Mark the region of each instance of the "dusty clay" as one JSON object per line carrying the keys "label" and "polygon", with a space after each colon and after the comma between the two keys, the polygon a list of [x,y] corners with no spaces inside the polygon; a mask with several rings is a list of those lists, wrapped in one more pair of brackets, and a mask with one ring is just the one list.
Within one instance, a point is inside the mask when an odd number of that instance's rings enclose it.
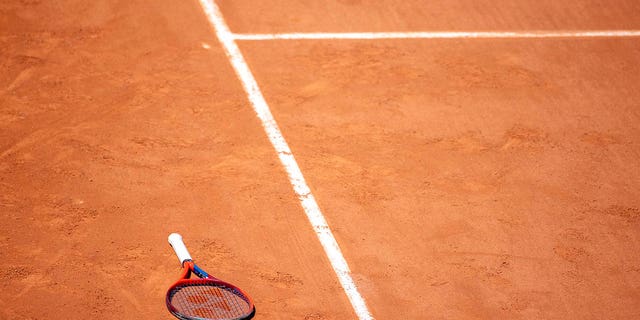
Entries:
{"label": "dusty clay", "polygon": [[[351,267],[357,285],[376,319],[633,319],[640,313],[640,126],[640,43],[637,38],[602,39],[307,41],[240,42],[240,46]],[[180,267],[165,238],[171,232],[181,232],[195,259],[208,271],[243,288],[256,299],[258,319],[351,319],[356,317],[292,190],[287,177],[197,1],[8,1],[0,3],[0,319],[172,319],[164,305],[164,292],[179,275]],[[219,4],[233,32],[639,29],[638,3],[589,1],[590,5],[536,1],[494,10],[476,1],[434,2],[398,1],[330,1],[308,6],[288,0],[261,1],[223,1]]]}

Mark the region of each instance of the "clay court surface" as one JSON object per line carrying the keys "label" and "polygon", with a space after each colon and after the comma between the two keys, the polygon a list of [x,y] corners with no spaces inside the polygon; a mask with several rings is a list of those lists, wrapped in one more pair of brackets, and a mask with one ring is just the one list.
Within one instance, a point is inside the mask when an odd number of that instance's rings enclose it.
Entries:
{"label": "clay court surface", "polygon": [[[380,319],[640,319],[640,37],[597,37],[593,38],[490,39],[266,40],[237,42],[350,267],[352,277],[373,318]],[[166,290],[180,274],[180,266],[166,239],[170,232],[181,232],[196,261],[208,271],[245,289],[255,298],[258,319],[358,319],[240,82],[198,1],[80,1],[3,0],[0,9],[0,319],[172,319],[163,302]],[[217,3],[232,33],[436,31],[525,31],[640,30],[640,2],[624,1],[366,1],[222,0]]]}

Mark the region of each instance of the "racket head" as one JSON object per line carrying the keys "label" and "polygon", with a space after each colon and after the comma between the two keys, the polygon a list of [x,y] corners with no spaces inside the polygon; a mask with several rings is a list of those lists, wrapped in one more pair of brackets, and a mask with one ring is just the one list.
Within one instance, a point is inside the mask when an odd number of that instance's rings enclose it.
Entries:
{"label": "racket head", "polygon": [[251,298],[240,289],[233,285],[212,277],[201,279],[183,279],[190,274],[189,269],[193,268],[192,263],[187,263],[185,267],[184,277],[171,286],[167,292],[166,299],[166,304],[168,309],[175,317],[185,320],[232,320],[251,319],[255,313],[255,308]]}

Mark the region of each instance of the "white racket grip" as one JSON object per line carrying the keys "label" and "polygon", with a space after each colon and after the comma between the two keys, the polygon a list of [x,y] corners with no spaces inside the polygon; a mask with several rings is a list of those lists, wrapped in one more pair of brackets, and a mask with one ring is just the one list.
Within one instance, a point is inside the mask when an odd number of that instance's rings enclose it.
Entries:
{"label": "white racket grip", "polygon": [[192,259],[184,243],[183,244],[182,236],[177,233],[173,233],[168,236],[168,241],[174,250],[179,259],[181,264],[182,264],[187,260],[192,260]]}

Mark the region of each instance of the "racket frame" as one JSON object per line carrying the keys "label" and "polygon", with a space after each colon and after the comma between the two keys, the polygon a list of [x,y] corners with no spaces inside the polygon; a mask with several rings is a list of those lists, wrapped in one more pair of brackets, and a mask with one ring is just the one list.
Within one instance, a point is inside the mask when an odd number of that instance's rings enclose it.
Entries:
{"label": "racket frame", "polygon": [[[237,291],[249,305],[251,312],[246,316],[237,319],[239,320],[250,319],[255,315],[255,306],[251,297],[238,287],[234,285],[214,277],[196,265],[193,261],[184,244],[180,235],[176,233],[174,233],[169,236],[169,242],[176,252],[176,254],[181,262],[183,270],[179,279],[172,285],[168,288],[166,296],[166,306],[173,315],[181,319],[198,319],[196,318],[186,318],[181,315],[171,303],[171,292],[177,287],[183,284],[189,284],[191,285],[199,283],[205,284],[213,282],[225,287],[230,288]],[[196,275],[199,279],[191,279],[192,274]]]}

